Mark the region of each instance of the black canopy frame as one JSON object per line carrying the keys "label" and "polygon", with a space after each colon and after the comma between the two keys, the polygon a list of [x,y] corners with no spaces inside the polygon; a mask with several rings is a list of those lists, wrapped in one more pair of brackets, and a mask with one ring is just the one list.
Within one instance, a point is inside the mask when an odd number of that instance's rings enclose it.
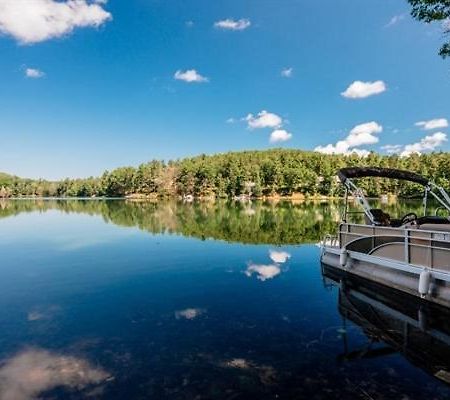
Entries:
{"label": "black canopy frame", "polygon": [[429,180],[422,176],[413,172],[402,170],[385,168],[369,167],[351,167],[347,168],[344,168],[338,171],[338,175],[342,183],[344,184],[346,179],[358,178],[371,177],[376,177],[394,179],[403,180],[412,182],[417,183],[423,186],[428,186]]}
{"label": "black canopy frame", "polygon": [[354,183],[352,179],[371,177],[394,179],[407,181],[419,184],[424,186],[424,195],[423,199],[424,215],[427,213],[427,207],[428,195],[431,194],[450,214],[450,197],[442,187],[437,185],[432,181],[416,173],[408,171],[395,169],[372,167],[349,167],[338,170],[338,176],[346,189],[346,197],[343,221],[346,223],[348,211],[348,195],[351,194],[356,198],[363,209],[364,213],[374,226],[380,224],[376,220],[366,199],[361,189]]}

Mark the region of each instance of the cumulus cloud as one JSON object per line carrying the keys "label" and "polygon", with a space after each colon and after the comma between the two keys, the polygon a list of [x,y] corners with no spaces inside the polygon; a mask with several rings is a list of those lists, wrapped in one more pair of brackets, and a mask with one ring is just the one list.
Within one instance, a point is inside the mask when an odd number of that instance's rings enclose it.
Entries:
{"label": "cumulus cloud", "polygon": [[434,119],[426,121],[420,121],[414,124],[419,127],[420,127],[425,130],[429,130],[445,128],[449,127],[448,120],[444,118],[437,118],[439,119]]}
{"label": "cumulus cloud", "polygon": [[350,132],[346,140],[350,148],[362,145],[373,144],[378,142],[379,138],[375,134],[380,134],[383,130],[382,126],[377,123],[373,121],[367,123],[361,124],[354,127]]}
{"label": "cumulus cloud", "polygon": [[249,130],[250,129],[273,128],[278,128],[282,126],[283,122],[282,118],[276,114],[263,110],[255,116],[253,114],[249,114],[245,117],[245,121],[247,121]]}
{"label": "cumulus cloud", "polygon": [[32,400],[40,397],[40,394],[58,387],[65,387],[73,389],[81,390],[93,384],[99,384],[109,379],[110,375],[102,369],[93,366],[87,361],[77,357],[61,355],[40,349],[28,349],[1,363],[0,374],[0,398],[3,400]]}
{"label": "cumulus cloud", "polygon": [[282,69],[281,74],[281,76],[285,78],[289,78],[293,76],[293,68],[291,67],[287,68]]}
{"label": "cumulus cloud", "polygon": [[355,149],[351,149],[347,154],[355,154],[360,157],[367,157],[370,153],[370,151],[364,149],[360,149],[356,148]]}
{"label": "cumulus cloud", "polygon": [[284,142],[289,140],[291,139],[293,135],[287,131],[283,129],[277,129],[272,132],[270,136],[270,143]]}
{"label": "cumulus cloud", "polygon": [[205,310],[198,308],[187,308],[187,309],[176,311],[175,314],[176,319],[183,319],[192,320],[196,318],[205,313]]}
{"label": "cumulus cloud", "polygon": [[385,151],[389,154],[393,154],[400,153],[402,150],[404,146],[402,145],[393,145],[387,144],[389,145],[382,146],[381,149]]}
{"label": "cumulus cloud", "polygon": [[341,94],[343,97],[351,99],[359,99],[364,98],[382,93],[386,90],[386,85],[383,81],[379,80],[378,81],[370,82],[355,81],[343,92]]}
{"label": "cumulus cloud", "polygon": [[269,256],[271,260],[275,263],[280,264],[287,262],[287,260],[291,258],[291,254],[287,252],[283,251],[279,251],[271,250],[269,252]]}
{"label": "cumulus cloud", "polygon": [[247,123],[248,129],[252,130],[257,129],[272,129],[272,131],[269,139],[270,143],[284,142],[289,140],[293,137],[292,133],[291,133],[284,129],[282,129],[284,123],[288,122],[278,115],[264,110],[255,115],[250,113],[245,117],[241,119]]}
{"label": "cumulus cloud", "polygon": [[254,274],[256,274],[258,280],[264,281],[272,279],[277,276],[281,273],[281,269],[279,265],[273,264],[267,265],[249,264],[245,272],[245,273],[249,278]]}
{"label": "cumulus cloud", "polygon": [[318,146],[313,150],[325,154],[350,154],[355,153],[361,156],[366,156],[370,153],[366,150],[357,148],[358,146],[367,145],[378,143],[379,139],[377,135],[383,131],[383,127],[373,120],[372,122],[362,124],[355,126],[344,140],[339,141],[335,144],[329,144],[325,146]]}
{"label": "cumulus cloud", "polygon": [[408,156],[415,153],[420,154],[423,152],[430,152],[436,149],[447,141],[447,135],[442,132],[437,132],[431,135],[426,136],[416,143],[406,145],[400,155],[403,156]]}
{"label": "cumulus cloud", "polygon": [[89,2],[86,0],[69,0],[65,1],[47,0],[0,0],[0,33],[14,37],[20,44],[31,44],[66,35],[72,32],[75,28],[90,27],[97,27],[112,19],[112,15],[103,8],[103,2],[99,1],[95,2]]}
{"label": "cumulus cloud", "polygon": [[413,154],[421,154],[425,152],[430,152],[436,150],[446,142],[448,141],[447,135],[442,132],[438,132],[424,137],[418,142],[410,144],[404,145],[386,145],[381,148],[390,154],[400,154],[401,157],[405,157],[409,156]]}
{"label": "cumulus cloud", "polygon": [[226,20],[221,20],[214,23],[214,27],[218,29],[237,31],[241,31],[246,29],[250,27],[252,22],[248,19],[241,19],[237,20],[231,19],[224,19]]}
{"label": "cumulus cloud", "polygon": [[41,78],[46,75],[45,74],[44,72],[38,69],[32,68],[26,68],[25,71],[25,75],[27,78],[31,78],[36,79]]}
{"label": "cumulus cloud", "polygon": [[180,80],[189,83],[202,83],[209,82],[209,78],[203,76],[194,69],[189,70],[184,71],[178,70],[174,75],[175,80]]}

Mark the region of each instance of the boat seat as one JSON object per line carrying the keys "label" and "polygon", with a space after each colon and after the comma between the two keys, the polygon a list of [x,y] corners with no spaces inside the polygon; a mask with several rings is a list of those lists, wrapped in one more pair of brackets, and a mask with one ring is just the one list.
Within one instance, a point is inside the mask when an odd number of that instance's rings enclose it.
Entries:
{"label": "boat seat", "polygon": [[[384,212],[380,209],[370,209],[370,211],[374,218],[374,221],[378,224],[382,226],[391,226],[391,219],[389,214]],[[367,217],[366,215],[366,224],[371,224],[371,223]]]}
{"label": "boat seat", "polygon": [[419,230],[438,231],[441,232],[446,232],[450,233],[450,223],[445,224],[441,224],[427,223],[428,224],[423,224],[418,227]]}
{"label": "boat seat", "polygon": [[402,220],[400,219],[391,219],[390,222],[390,226],[393,227],[401,227],[402,225]]}
{"label": "boat seat", "polygon": [[431,224],[441,225],[445,225],[450,224],[450,219],[448,218],[436,216],[422,216],[424,217],[420,217],[416,220],[418,225]]}

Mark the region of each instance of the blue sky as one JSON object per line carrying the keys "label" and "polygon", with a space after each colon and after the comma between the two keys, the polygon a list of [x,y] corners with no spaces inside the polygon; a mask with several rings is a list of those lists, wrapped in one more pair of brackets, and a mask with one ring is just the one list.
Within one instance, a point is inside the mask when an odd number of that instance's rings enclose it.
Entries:
{"label": "blue sky", "polygon": [[437,56],[443,37],[440,25],[425,25],[411,19],[407,2],[403,0],[228,0],[213,2],[209,0],[147,0],[73,1],[57,3],[53,0],[0,0],[0,170],[26,177],[43,177],[51,179],[96,175],[119,166],[134,165],[153,159],[168,159],[234,150],[282,147],[333,152],[368,151],[409,153],[450,149],[447,138],[450,115],[450,63]]}

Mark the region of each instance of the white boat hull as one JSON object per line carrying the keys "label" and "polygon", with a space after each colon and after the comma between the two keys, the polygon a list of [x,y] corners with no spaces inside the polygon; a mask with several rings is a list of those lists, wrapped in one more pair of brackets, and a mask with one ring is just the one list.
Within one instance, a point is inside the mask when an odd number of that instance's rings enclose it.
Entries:
{"label": "white boat hull", "polygon": [[[450,307],[450,283],[447,277],[441,274],[430,272],[428,276],[423,275],[424,269],[412,266],[405,263],[397,262],[364,254],[348,252],[343,261],[342,250],[336,247],[332,247],[324,246],[322,249],[321,262],[326,265],[356,276],[378,283],[393,289],[398,290],[434,303]],[[426,283],[426,291],[422,290]]]}

